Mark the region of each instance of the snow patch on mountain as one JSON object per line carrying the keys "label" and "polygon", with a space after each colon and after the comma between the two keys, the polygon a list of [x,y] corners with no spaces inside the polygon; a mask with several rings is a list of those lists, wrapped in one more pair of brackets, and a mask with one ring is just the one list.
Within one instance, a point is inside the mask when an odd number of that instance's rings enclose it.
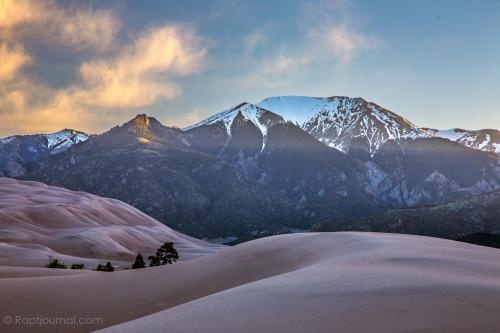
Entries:
{"label": "snow patch on mountain", "polygon": [[245,119],[249,120],[255,125],[259,128],[263,135],[267,134],[269,124],[262,121],[262,117],[264,113],[268,111],[261,108],[253,104],[247,103],[243,103],[235,107],[224,111],[223,111],[212,116],[193,125],[184,128],[184,130],[188,130],[194,128],[206,125],[210,125],[214,124],[218,122],[222,122],[226,129],[228,136],[231,136],[231,127],[236,116],[241,113]]}
{"label": "snow patch on mountain", "polygon": [[443,183],[447,182],[448,180],[446,176],[436,170],[435,169],[424,181],[424,182],[428,182]]}
{"label": "snow patch on mountain", "polygon": [[42,134],[47,140],[48,150],[50,150],[52,155],[63,151],[75,144],[85,141],[90,137],[84,133],[69,129],[66,129],[50,134]]}
{"label": "snow patch on mountain", "polygon": [[[88,134],[70,129],[65,129],[54,133],[44,134],[22,135],[15,135],[0,139],[0,143],[7,144],[13,143],[17,139],[35,138],[39,137],[45,138],[47,143],[42,149],[46,150],[50,152],[50,154],[56,154],[66,150],[73,145],[87,140],[90,136]],[[27,149],[32,152],[36,152],[41,148],[36,144],[27,142]]]}
{"label": "snow patch on mountain", "polygon": [[500,153],[500,131],[492,129],[474,130],[468,130],[457,128],[446,130],[442,130],[426,128],[421,129],[432,136],[447,139],[464,145],[470,148],[489,152]]}
{"label": "snow patch on mountain", "polygon": [[440,130],[423,128],[424,132],[425,131],[433,136],[444,138],[452,141],[456,141],[460,139],[466,135],[467,131],[462,130],[458,129]]}
{"label": "snow patch on mountain", "polygon": [[365,175],[366,174],[369,185],[365,190],[367,193],[379,195],[380,193],[380,186],[385,179],[387,178],[387,174],[375,163],[371,161],[364,162],[366,169]]}
{"label": "snow patch on mountain", "polygon": [[11,136],[9,137],[8,137],[1,139],[0,140],[1,143],[6,144],[12,142],[15,138],[15,136]]}
{"label": "snow patch on mountain", "polygon": [[260,131],[263,137],[263,144],[262,148],[263,150],[267,139],[267,132],[270,127],[277,122],[284,121],[283,117],[250,103],[242,103],[242,104],[209,117],[193,125],[187,127],[183,129],[185,131],[202,126],[206,126],[218,123],[222,123],[226,130],[228,137],[232,136],[231,130],[235,119],[240,113],[245,120],[252,122]]}

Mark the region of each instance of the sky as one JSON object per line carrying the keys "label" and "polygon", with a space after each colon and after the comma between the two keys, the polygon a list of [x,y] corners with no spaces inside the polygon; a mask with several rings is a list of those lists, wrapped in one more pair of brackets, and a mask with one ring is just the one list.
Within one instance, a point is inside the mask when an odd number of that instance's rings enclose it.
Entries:
{"label": "sky", "polygon": [[147,113],[167,125],[183,127],[245,101],[255,103],[267,97],[286,95],[363,97],[403,116],[419,126],[446,129],[456,127],[469,129],[500,128],[500,110],[497,100],[500,95],[500,1],[492,0],[376,0],[341,0],[295,1],[291,0],[137,1],[86,1],[0,0],[0,137],[16,134],[52,132],[66,127],[97,134],[124,122],[139,113]]}

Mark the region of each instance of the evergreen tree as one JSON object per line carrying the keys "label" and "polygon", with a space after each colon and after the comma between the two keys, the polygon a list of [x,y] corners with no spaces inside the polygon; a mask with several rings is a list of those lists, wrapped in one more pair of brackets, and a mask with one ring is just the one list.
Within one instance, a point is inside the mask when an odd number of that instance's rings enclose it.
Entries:
{"label": "evergreen tree", "polygon": [[100,264],[96,267],[96,271],[111,272],[115,271],[114,270],[114,268],[109,261],[104,265]]}
{"label": "evergreen tree", "polygon": [[156,254],[148,257],[148,260],[150,260],[150,266],[156,266],[168,264],[171,264],[179,259],[179,255],[177,251],[174,247],[172,242],[166,242],[157,250]]}
{"label": "evergreen tree", "polygon": [[109,261],[108,261],[104,267],[104,271],[109,272],[113,272],[114,270],[114,268]]}
{"label": "evergreen tree", "polygon": [[171,264],[179,259],[179,255],[177,251],[174,247],[173,244],[175,243],[171,242],[166,242],[161,248],[160,246],[161,254],[161,261],[163,265],[167,264]]}
{"label": "evergreen tree", "polygon": [[136,258],[135,261],[132,266],[132,269],[136,269],[145,268],[145,263],[143,258],[141,254],[139,253]]}
{"label": "evergreen tree", "polygon": [[156,255],[152,255],[148,257],[148,259],[150,262],[149,267],[157,266],[161,265],[161,261],[159,256],[158,251],[157,251]]}

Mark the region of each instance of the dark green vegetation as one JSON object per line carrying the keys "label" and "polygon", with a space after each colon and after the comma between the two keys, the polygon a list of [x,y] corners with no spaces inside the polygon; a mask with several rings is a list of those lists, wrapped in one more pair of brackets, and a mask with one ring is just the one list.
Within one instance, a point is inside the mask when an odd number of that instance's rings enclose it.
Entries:
{"label": "dark green vegetation", "polygon": [[[47,269],[48,268],[67,269],[67,265],[63,262],[56,258],[53,258],[53,256],[49,254],[49,259],[47,264],[46,265]],[[73,264],[69,267],[72,269],[80,269],[78,270],[84,269],[84,264],[82,263],[80,264]]]}
{"label": "dark green vegetation", "polygon": [[53,258],[49,258],[49,261],[46,267],[49,268],[66,269],[67,267],[64,263],[60,261],[56,258],[52,259]]}
{"label": "dark green vegetation", "polygon": [[139,253],[136,258],[132,266],[132,269],[138,269],[145,268],[146,266],[142,255]]}
{"label": "dark green vegetation", "polygon": [[150,261],[149,267],[171,264],[179,259],[179,255],[177,251],[174,247],[172,242],[166,242],[156,251],[155,255],[148,256],[148,260]]}
{"label": "dark green vegetation", "polygon": [[477,232],[490,232],[500,230],[500,191],[478,196],[468,199],[463,199],[436,206],[400,209],[391,209],[381,213],[360,218],[339,220],[319,224],[314,227],[313,231],[330,231],[353,230],[400,233],[434,236],[443,238],[456,239]]}
{"label": "dark green vegetation", "polygon": [[473,233],[459,238],[456,240],[463,242],[489,247],[498,248],[500,249],[500,235],[490,233],[478,232],[477,233]]}
{"label": "dark green vegetation", "polygon": [[98,265],[95,270],[98,271],[109,272],[113,272],[115,270],[111,263],[108,261],[105,265],[99,264]]}

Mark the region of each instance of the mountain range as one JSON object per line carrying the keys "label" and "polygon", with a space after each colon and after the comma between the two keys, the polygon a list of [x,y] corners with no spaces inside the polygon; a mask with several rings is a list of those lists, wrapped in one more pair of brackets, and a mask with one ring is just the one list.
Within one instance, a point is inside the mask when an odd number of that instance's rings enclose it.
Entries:
{"label": "mountain range", "polygon": [[[5,176],[29,179],[121,200],[139,209],[171,227],[194,236],[225,241],[300,230],[358,228],[366,230],[366,223],[371,217],[414,209],[423,209],[432,213],[431,208],[474,198],[500,190],[499,134],[496,130],[467,131],[463,130],[441,131],[418,127],[406,119],[376,104],[360,98],[338,97],[320,98],[291,96],[268,98],[256,104],[244,103],[182,129],[164,126],[156,119],[141,115],[102,134],[90,136],[76,131],[55,147],[45,135],[9,137],[0,141],[0,166]],[[438,234],[445,237],[456,237],[471,231],[470,224],[462,228],[455,226]],[[496,224],[477,222],[477,231],[498,231]],[[385,219],[384,226],[390,226],[393,220]]]}

